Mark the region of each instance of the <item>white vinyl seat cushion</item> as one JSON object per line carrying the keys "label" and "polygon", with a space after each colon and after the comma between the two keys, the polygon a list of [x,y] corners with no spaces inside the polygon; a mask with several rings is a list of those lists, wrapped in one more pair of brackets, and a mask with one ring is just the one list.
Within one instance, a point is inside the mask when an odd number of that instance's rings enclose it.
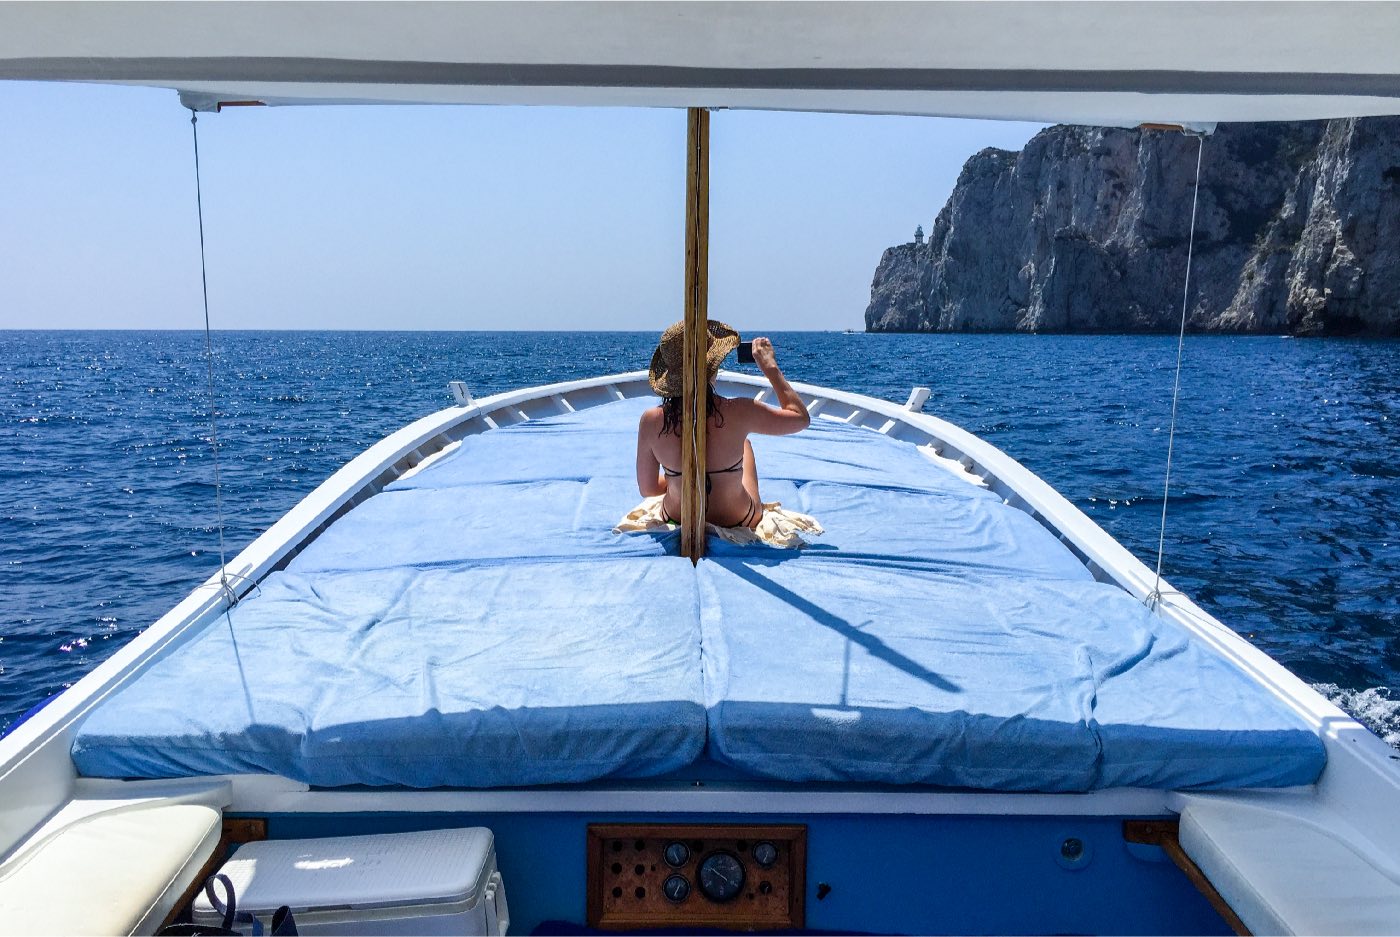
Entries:
{"label": "white vinyl seat cushion", "polygon": [[221,811],[203,804],[162,804],[109,811],[79,820],[0,865],[0,935],[129,935],[155,932],[214,851],[221,836]]}
{"label": "white vinyl seat cushion", "polygon": [[1333,935],[1391,935],[1400,933],[1400,883],[1377,867],[1351,845],[1320,826],[1287,813],[1234,802],[1195,801],[1181,811],[1179,844],[1254,935],[1328,934]]}

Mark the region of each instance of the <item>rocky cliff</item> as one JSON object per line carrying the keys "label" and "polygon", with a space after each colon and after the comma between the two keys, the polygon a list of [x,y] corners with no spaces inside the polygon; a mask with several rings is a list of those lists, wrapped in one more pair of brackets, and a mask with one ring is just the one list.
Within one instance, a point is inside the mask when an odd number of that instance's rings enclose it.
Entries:
{"label": "rocky cliff", "polygon": [[[1056,126],[1037,134],[1019,154],[988,148],[968,160],[926,243],[889,247],[875,272],[865,324],[870,331],[1176,331],[1179,324],[1198,141],[1170,132]],[[1196,331],[1322,334],[1400,334],[1400,118],[1365,118],[1318,122],[1221,125],[1204,143],[1187,327]]]}

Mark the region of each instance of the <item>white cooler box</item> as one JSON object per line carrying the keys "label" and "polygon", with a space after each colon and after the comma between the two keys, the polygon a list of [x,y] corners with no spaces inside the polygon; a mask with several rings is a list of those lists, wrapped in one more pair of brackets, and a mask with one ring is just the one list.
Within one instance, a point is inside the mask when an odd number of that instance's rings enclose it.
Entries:
{"label": "white cooler box", "polygon": [[[240,847],[220,871],[234,884],[240,932],[251,933],[252,923],[243,915],[252,914],[262,924],[262,933],[270,933],[271,917],[280,905],[290,906],[300,935],[505,935],[510,921],[504,888],[497,866],[492,832],[484,827],[395,834],[253,842]],[[201,891],[192,909],[196,924],[219,926],[223,918]]]}

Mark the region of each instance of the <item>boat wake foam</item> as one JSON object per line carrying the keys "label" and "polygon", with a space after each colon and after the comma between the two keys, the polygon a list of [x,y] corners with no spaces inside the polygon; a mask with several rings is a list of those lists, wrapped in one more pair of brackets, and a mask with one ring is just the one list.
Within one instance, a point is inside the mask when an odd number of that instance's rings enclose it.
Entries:
{"label": "boat wake foam", "polygon": [[1400,749],[1400,701],[1389,687],[1381,686],[1360,690],[1343,689],[1334,683],[1314,684],[1314,688],[1393,747]]}

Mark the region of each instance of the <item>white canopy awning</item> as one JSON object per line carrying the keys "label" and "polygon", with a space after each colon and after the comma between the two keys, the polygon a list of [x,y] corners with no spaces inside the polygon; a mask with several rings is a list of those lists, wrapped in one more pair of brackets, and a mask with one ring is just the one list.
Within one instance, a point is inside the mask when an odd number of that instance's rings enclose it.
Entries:
{"label": "white canopy awning", "polygon": [[186,103],[204,109],[235,100],[268,103],[448,103],[740,108],[956,116],[1113,125],[1299,119],[1400,113],[1400,2],[877,2],[294,2],[0,2],[0,79],[112,82],[178,89]]}

